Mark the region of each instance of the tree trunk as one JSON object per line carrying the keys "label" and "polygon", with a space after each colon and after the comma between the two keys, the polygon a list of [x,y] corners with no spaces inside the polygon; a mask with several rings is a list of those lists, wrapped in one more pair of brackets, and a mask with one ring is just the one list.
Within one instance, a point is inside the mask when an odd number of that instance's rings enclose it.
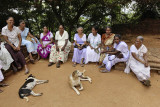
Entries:
{"label": "tree trunk", "polygon": [[72,43],[71,39],[72,35],[71,34],[72,30],[72,26],[69,26],[68,35],[69,33],[69,39]]}
{"label": "tree trunk", "polygon": [[40,33],[40,28],[38,24],[38,20],[36,16],[35,18],[36,22],[38,28],[39,36],[41,32]]}

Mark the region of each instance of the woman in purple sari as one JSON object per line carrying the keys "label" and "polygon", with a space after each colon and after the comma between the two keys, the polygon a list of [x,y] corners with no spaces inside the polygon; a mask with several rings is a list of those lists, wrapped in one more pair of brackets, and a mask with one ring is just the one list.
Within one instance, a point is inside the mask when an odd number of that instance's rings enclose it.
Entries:
{"label": "woman in purple sari", "polygon": [[84,65],[85,60],[86,56],[86,34],[83,33],[83,28],[81,27],[80,26],[77,30],[77,32],[79,33],[75,34],[74,39],[75,42],[74,47],[74,52],[72,62],[74,63],[73,66],[74,68],[78,62],[79,64],[80,62],[81,67],[85,66]]}
{"label": "woman in purple sari", "polygon": [[38,56],[38,60],[42,57],[43,58],[47,58],[50,53],[51,48],[53,40],[53,35],[49,30],[48,32],[48,28],[45,26],[44,25],[43,32],[42,34],[41,32],[40,39],[40,43],[42,43],[38,45],[37,51],[39,55]]}

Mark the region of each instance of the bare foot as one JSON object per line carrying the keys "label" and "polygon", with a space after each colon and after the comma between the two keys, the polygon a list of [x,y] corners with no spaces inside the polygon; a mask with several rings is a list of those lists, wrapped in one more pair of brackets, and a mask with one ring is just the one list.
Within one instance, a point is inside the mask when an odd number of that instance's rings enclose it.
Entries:
{"label": "bare foot", "polygon": [[27,75],[29,72],[28,67],[25,71],[25,75]]}

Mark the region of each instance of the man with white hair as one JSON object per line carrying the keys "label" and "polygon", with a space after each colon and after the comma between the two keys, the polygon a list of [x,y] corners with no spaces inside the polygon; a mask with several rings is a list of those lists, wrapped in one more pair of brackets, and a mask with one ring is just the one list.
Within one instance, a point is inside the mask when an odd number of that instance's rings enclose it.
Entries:
{"label": "man with white hair", "polygon": [[126,67],[125,72],[128,73],[130,72],[130,68],[132,70],[137,77],[139,81],[140,81],[146,86],[151,86],[150,83],[150,79],[149,81],[150,75],[150,66],[148,65],[147,56],[147,48],[146,48],[144,44],[143,46],[143,40],[144,40],[142,36],[138,36],[135,42],[136,43],[132,45],[130,49],[130,54],[131,54]]}

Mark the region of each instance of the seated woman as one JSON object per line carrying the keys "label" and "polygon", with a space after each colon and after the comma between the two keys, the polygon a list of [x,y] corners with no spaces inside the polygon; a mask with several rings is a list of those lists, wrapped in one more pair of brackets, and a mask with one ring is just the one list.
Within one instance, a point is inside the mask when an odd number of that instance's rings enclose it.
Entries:
{"label": "seated woman", "polygon": [[86,56],[86,34],[83,33],[83,28],[81,27],[80,26],[77,30],[78,33],[75,34],[74,39],[75,42],[74,47],[74,51],[72,61],[74,63],[73,66],[74,68],[78,62],[79,63],[81,64],[81,67],[83,67],[85,62]]}
{"label": "seated woman", "polygon": [[16,66],[19,70],[20,69],[24,66],[25,66],[25,74],[28,74],[29,72],[27,65],[25,61],[24,55],[22,53],[20,48],[22,39],[21,38],[20,33],[18,28],[14,26],[14,19],[13,17],[9,17],[7,21],[7,25],[6,26],[2,28],[2,34],[4,38],[7,43],[6,42],[5,47],[11,55],[14,61],[13,64],[14,62],[15,68]]}
{"label": "seated woman", "polygon": [[130,68],[132,70],[137,77],[139,81],[141,81],[144,85],[149,86],[150,86],[150,79],[149,81],[150,75],[150,66],[148,65],[147,56],[147,48],[146,48],[144,44],[143,46],[143,38],[142,36],[138,36],[135,42],[135,44],[130,47],[130,52],[131,54],[126,67],[125,72],[128,73],[130,72]]}
{"label": "seated woman", "polygon": [[53,46],[53,35],[48,29],[45,25],[43,28],[43,33],[40,34],[40,41],[41,45],[40,43],[37,48],[38,56],[38,60],[42,57],[43,58],[47,58],[49,56],[51,49],[52,44]]}
{"label": "seated woman", "polygon": [[114,38],[114,43],[113,48],[115,48],[111,51],[104,51],[101,53],[107,53],[105,58],[103,62],[104,66],[105,64],[106,69],[102,70],[100,71],[104,73],[106,72],[110,72],[112,66],[116,64],[117,63],[122,62],[126,62],[128,60],[129,56],[129,52],[127,44],[125,42],[121,41],[121,36],[119,35],[115,35]]}
{"label": "seated woman", "polygon": [[[102,40],[101,47],[101,51],[108,50],[112,50],[113,48],[113,42],[115,34],[111,33],[112,31],[111,27],[107,27],[106,29],[106,33],[102,35],[102,39],[101,42]],[[104,59],[106,55],[106,53],[101,53],[99,61],[100,66],[101,65]],[[102,66],[99,67],[101,68]]]}
{"label": "seated woman", "polygon": [[55,63],[56,63],[56,67],[58,68],[60,67],[60,63],[63,62],[63,63],[67,61],[69,52],[70,52],[71,46],[71,44],[69,40],[68,41],[69,36],[67,31],[64,30],[64,26],[62,25],[59,26],[59,31],[56,32],[55,39],[55,45],[52,46],[50,55],[49,62],[48,66],[50,66],[54,64]]}
{"label": "seated woman", "polygon": [[92,27],[92,33],[89,34],[88,39],[89,45],[86,50],[86,58],[85,63],[87,64],[89,62],[98,62],[100,57],[100,48],[99,48],[101,41],[101,36],[97,33],[98,29],[97,27]]}
{"label": "seated woman", "polygon": [[[38,44],[40,44],[36,37],[35,37],[29,32],[29,28],[26,28],[25,25],[25,21],[24,20],[20,20],[19,25],[19,27],[18,27],[21,32],[22,44],[21,42],[22,47],[24,44],[27,48],[27,50],[29,54],[30,58],[30,62],[33,63],[34,63],[34,58],[33,60],[32,54],[36,54],[37,52],[37,48]],[[25,39],[29,36],[29,37],[33,39],[29,40]]]}

